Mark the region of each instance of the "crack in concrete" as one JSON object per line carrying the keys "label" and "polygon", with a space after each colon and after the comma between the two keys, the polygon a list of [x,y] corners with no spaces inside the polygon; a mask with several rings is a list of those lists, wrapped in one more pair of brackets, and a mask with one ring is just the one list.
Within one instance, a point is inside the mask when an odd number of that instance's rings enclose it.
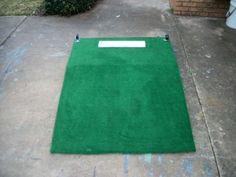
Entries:
{"label": "crack in concrete", "polygon": [[7,36],[1,43],[0,46],[4,45],[7,41],[14,33],[18,28],[19,27],[25,22],[28,17],[29,16],[25,16],[16,26]]}

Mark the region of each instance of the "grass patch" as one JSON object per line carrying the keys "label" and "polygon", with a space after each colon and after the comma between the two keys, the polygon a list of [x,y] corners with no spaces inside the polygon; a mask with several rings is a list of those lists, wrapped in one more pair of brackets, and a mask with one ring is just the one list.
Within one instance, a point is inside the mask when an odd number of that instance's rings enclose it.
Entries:
{"label": "grass patch", "polygon": [[43,0],[1,0],[0,7],[0,15],[3,16],[20,15],[30,15],[35,14],[35,13],[40,6],[42,4]]}

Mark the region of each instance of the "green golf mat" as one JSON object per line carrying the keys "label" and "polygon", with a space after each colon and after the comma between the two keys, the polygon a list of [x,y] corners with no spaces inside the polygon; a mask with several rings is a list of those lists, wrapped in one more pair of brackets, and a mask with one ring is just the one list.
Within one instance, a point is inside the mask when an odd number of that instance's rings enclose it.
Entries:
{"label": "green golf mat", "polygon": [[[188,152],[195,151],[195,148],[181,80],[176,61],[170,42],[160,37],[143,37],[139,38],[83,38],[78,42],[74,42],[72,50],[67,66],[66,70],[54,127],[51,148],[51,153],[70,153],[89,154],[112,153],[136,153],[179,152]],[[99,41],[146,41],[146,47],[128,47],[98,48]]]}

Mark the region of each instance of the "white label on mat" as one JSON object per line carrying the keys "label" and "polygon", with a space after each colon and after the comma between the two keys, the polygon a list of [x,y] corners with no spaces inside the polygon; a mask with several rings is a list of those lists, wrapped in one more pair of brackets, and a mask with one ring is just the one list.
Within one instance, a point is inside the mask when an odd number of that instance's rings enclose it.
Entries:
{"label": "white label on mat", "polygon": [[146,46],[146,45],[145,41],[99,41],[98,46],[98,47],[102,48],[107,47],[107,48],[112,47],[132,47],[145,48]]}

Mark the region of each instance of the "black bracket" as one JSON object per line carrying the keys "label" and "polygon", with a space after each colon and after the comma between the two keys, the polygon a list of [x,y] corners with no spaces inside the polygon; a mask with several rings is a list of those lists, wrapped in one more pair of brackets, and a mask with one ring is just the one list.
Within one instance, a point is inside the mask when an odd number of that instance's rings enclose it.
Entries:
{"label": "black bracket", "polygon": [[76,42],[79,42],[80,40],[79,34],[77,34],[75,40],[76,38]]}
{"label": "black bracket", "polygon": [[168,41],[169,41],[169,35],[167,33],[165,36],[165,40]]}

